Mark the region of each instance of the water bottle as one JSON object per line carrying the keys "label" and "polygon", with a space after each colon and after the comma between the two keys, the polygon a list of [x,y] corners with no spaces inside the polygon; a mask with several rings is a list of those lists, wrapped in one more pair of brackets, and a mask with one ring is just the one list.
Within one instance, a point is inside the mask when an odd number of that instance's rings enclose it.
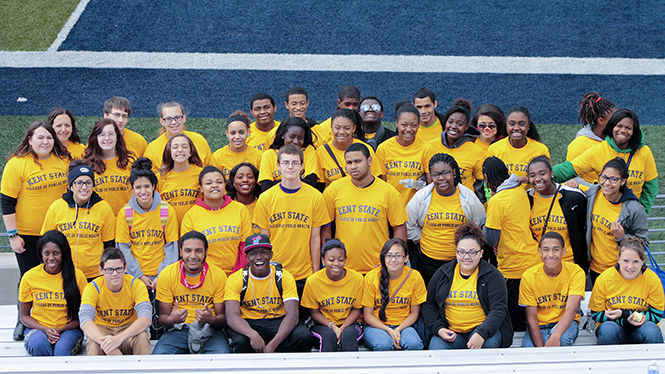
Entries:
{"label": "water bottle", "polygon": [[415,189],[418,190],[419,190],[426,186],[426,181],[422,180],[423,179],[418,179],[415,185]]}
{"label": "water bottle", "polygon": [[653,362],[652,360],[648,367],[647,372],[649,374],[659,374],[659,368],[655,360]]}

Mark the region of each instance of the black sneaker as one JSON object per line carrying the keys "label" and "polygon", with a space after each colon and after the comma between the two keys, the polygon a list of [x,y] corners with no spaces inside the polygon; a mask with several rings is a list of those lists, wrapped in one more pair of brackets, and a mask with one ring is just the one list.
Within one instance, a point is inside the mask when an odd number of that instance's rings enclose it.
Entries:
{"label": "black sneaker", "polygon": [[18,341],[23,341],[24,339],[24,333],[25,327],[20,320],[18,320],[15,327],[13,334],[13,340]]}

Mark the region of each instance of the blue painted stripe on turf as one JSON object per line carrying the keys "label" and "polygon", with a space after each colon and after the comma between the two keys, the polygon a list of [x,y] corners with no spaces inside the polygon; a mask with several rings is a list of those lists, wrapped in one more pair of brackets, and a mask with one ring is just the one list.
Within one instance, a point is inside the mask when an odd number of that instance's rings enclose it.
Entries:
{"label": "blue painted stripe on turf", "polygon": [[[621,107],[628,107],[636,111],[644,124],[662,124],[665,117],[665,106],[661,104],[665,93],[665,76],[534,75],[528,74],[381,73],[347,72],[293,72],[271,71],[195,70],[112,69],[55,68],[42,69],[2,68],[0,72],[0,115],[46,115],[54,105],[68,107],[77,115],[100,115],[104,101],[111,96],[120,95],[128,97],[132,103],[133,115],[139,117],[155,117],[158,102],[179,100],[188,108],[190,116],[223,118],[236,109],[249,110],[249,102],[254,93],[265,91],[271,94],[279,104],[277,118],[283,118],[286,114],[283,104],[285,91],[291,86],[300,85],[310,93],[310,108],[308,115],[321,120],[326,118],[335,110],[338,90],[342,85],[351,84],[358,86],[363,96],[370,95],[379,97],[385,104],[387,120],[392,120],[394,105],[398,100],[411,99],[413,93],[423,85],[435,90],[441,111],[456,98],[463,97],[472,100],[474,107],[484,103],[494,103],[506,110],[516,103],[530,108],[535,123],[576,123],[579,99],[588,91],[597,90]],[[29,100],[20,104],[16,99],[23,96]]]}
{"label": "blue painted stripe on turf", "polygon": [[508,2],[480,2],[469,0],[446,2],[431,0],[414,2],[374,0],[336,1],[297,0],[281,1],[263,0],[259,1],[179,0],[159,2],[128,0],[98,0],[90,3],[60,50],[187,52],[362,54],[452,55],[510,56],[619,57],[665,58],[665,2],[657,0],[639,1],[568,0],[546,1],[519,0]]}

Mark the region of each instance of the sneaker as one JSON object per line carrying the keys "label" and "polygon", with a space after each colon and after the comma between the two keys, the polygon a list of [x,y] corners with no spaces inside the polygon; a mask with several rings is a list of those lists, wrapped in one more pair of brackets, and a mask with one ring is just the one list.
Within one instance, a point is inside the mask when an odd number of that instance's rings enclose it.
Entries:
{"label": "sneaker", "polygon": [[19,319],[16,324],[15,328],[13,332],[13,340],[18,341],[23,341],[24,339],[24,333],[25,327]]}

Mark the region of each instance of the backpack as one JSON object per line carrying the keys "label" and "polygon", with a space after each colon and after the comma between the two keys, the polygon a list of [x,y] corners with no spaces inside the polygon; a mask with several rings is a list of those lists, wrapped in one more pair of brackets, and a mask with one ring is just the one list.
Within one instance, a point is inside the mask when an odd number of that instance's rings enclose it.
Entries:
{"label": "backpack", "polygon": [[[282,282],[283,272],[282,266],[279,262],[275,262],[271,261],[270,264],[275,267],[275,283],[277,287],[280,297],[282,296],[283,290]],[[248,285],[249,271],[249,264],[242,269],[242,282],[243,280],[242,288],[240,294],[240,301],[244,300],[244,297],[246,293]]]}
{"label": "backpack", "polygon": [[[165,226],[167,222],[168,218],[168,210],[169,206],[168,203],[162,200],[159,204],[160,216],[162,230],[165,234]],[[126,221],[129,227],[129,231],[131,232],[133,224],[134,213],[134,209],[127,203],[124,207]]]}

